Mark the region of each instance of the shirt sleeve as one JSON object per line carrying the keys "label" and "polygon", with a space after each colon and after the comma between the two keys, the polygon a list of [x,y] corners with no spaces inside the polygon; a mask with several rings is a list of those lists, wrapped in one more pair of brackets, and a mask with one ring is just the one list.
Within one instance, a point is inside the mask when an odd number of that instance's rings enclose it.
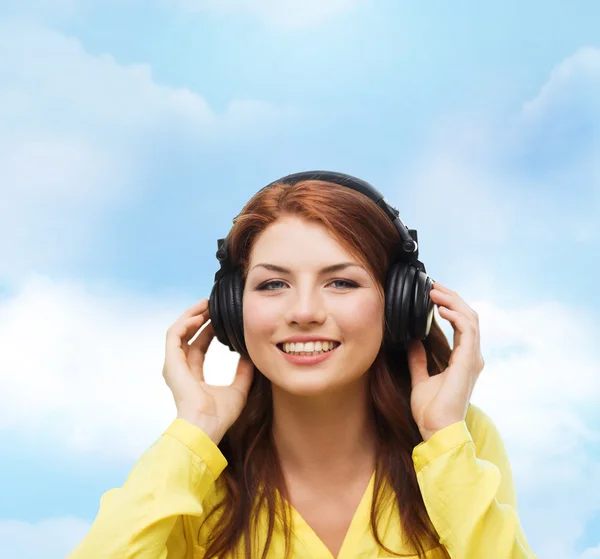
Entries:
{"label": "shirt sleeve", "polygon": [[87,535],[69,555],[66,559],[182,559],[191,556],[196,534],[191,530],[190,517],[204,517],[203,501],[228,463],[216,444],[199,428],[180,418],[176,418],[162,435],[141,457],[131,471],[122,487],[110,490],[101,496],[99,511]]}
{"label": "shirt sleeve", "polygon": [[519,520],[517,502],[510,464],[502,439],[492,421],[478,408],[471,405],[465,421],[458,422],[439,431],[413,449],[413,459],[418,481],[427,511],[442,543],[453,559],[470,559],[482,557],[493,559],[529,559],[537,557],[529,545]]}

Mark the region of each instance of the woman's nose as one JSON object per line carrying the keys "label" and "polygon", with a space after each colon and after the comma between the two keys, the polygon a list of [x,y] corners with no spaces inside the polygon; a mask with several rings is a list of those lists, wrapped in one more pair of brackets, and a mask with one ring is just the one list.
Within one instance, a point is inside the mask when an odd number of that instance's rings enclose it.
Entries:
{"label": "woman's nose", "polygon": [[286,312],[286,319],[288,323],[296,323],[300,324],[318,322],[323,322],[327,315],[323,299],[311,292],[311,293],[300,294],[291,301],[289,307]]}

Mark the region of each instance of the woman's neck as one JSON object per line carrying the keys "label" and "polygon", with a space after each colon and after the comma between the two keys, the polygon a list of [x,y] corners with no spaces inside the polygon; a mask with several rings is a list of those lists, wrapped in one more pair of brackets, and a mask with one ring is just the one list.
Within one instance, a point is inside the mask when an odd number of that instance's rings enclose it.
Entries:
{"label": "woman's neck", "polygon": [[372,415],[368,385],[368,375],[364,374],[358,382],[347,386],[335,393],[320,395],[316,397],[302,397],[282,392],[272,385],[273,409],[273,436],[284,476],[303,480],[309,483],[332,483],[341,485],[352,482],[357,476],[371,475],[375,467],[376,443],[375,427]]}

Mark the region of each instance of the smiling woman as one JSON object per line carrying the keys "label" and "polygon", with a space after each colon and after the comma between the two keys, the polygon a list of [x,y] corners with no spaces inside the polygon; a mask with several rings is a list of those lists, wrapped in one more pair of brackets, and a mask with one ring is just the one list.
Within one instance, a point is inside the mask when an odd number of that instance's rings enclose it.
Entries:
{"label": "smiling woman", "polygon": [[[416,231],[408,230],[390,205],[365,183],[344,174],[315,172],[277,181],[257,193],[242,210],[217,254],[221,263],[210,297],[189,308],[168,331],[164,375],[177,403],[178,417],[134,468],[123,487],[105,493],[93,528],[69,559],[163,559],[301,558],[346,559],[402,556],[425,559],[521,559],[534,557],[521,528],[509,461],[501,439],[491,420],[469,400],[482,365],[477,314],[455,293],[430,278],[418,258]],[[206,385],[203,374],[204,357],[213,335],[241,356],[235,380],[228,388]],[[434,302],[455,330],[453,350],[433,315]],[[210,317],[211,322],[191,345],[187,343]]]}

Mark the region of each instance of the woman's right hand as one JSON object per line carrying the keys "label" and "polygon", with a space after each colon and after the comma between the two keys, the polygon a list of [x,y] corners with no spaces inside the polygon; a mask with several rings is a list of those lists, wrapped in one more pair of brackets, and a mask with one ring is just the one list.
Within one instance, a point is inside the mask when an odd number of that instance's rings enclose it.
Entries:
{"label": "woman's right hand", "polygon": [[208,299],[204,298],[186,310],[167,331],[165,359],[162,375],[173,394],[177,410],[177,416],[201,428],[217,444],[239,416],[246,402],[254,371],[254,365],[250,358],[240,355],[233,384],[226,386],[209,385],[205,382],[203,369],[206,352],[215,334],[210,322],[191,344],[187,343],[210,318]]}

